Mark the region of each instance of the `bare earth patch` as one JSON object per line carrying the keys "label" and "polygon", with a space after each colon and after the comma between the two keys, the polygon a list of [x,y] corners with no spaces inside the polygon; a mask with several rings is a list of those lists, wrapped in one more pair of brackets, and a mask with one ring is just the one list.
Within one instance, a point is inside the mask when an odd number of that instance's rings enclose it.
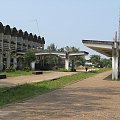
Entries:
{"label": "bare earth patch", "polygon": [[23,76],[13,77],[9,77],[6,79],[1,79],[0,82],[0,87],[8,87],[15,86],[19,84],[20,86],[20,84],[31,83],[43,81],[48,80],[56,79],[63,76],[68,75],[76,74],[78,72],[53,72],[55,71],[51,72],[53,71],[49,72],[44,74],[44,73],[39,75],[35,75]]}
{"label": "bare earth patch", "polygon": [[21,102],[15,104],[11,104],[1,109],[0,110],[0,120],[120,120],[120,82],[118,81],[111,81],[107,78],[106,77],[110,75],[112,71],[101,73],[95,76],[76,83],[68,86],[62,89],[56,90],[52,92],[42,95],[40,95],[31,99]]}

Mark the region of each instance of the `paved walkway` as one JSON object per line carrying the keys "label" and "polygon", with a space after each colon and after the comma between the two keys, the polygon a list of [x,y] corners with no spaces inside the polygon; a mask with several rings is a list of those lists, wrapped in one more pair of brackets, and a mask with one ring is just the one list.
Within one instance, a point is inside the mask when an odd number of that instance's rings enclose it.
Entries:
{"label": "paved walkway", "polygon": [[76,74],[76,72],[59,72],[52,71],[38,75],[33,75],[25,76],[13,77],[9,77],[6,79],[0,79],[0,87],[10,87],[15,86],[19,84],[20,85],[21,84],[30,83],[43,81],[48,80],[56,79],[63,76],[68,75]]}
{"label": "paved walkway", "polygon": [[78,82],[74,84],[68,86],[62,89],[56,90],[52,92],[42,95],[40,95],[31,99],[21,102],[14,104],[8,105],[7,107],[0,109],[0,120],[120,120],[120,82],[118,81],[111,81],[107,78],[106,77],[112,73],[110,72],[105,72],[99,74],[95,76]]}

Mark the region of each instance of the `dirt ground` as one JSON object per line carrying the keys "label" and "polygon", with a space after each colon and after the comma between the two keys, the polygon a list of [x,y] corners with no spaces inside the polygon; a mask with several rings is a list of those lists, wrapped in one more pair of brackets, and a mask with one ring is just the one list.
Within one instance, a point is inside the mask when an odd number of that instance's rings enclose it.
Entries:
{"label": "dirt ground", "polygon": [[19,103],[11,104],[1,109],[0,110],[0,120],[120,120],[120,81],[111,81],[108,76],[111,74],[111,71],[107,72],[105,72],[78,82],[61,89],[56,90],[52,92],[32,98],[31,99],[20,102]]}
{"label": "dirt ground", "polygon": [[15,86],[19,84],[20,85],[21,84],[30,83],[43,81],[48,80],[56,79],[63,76],[69,75],[76,74],[76,72],[59,72],[52,71],[48,72],[43,72],[43,74],[37,75],[22,76],[14,77],[9,77],[6,79],[0,79],[0,87],[10,87]]}

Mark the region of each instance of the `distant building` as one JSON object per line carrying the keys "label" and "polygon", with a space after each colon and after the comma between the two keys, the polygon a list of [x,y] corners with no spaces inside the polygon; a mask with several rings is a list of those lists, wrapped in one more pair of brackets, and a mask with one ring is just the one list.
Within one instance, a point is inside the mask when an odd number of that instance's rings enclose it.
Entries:
{"label": "distant building", "polygon": [[[44,37],[41,38],[40,36],[34,35],[32,33],[28,33],[27,31],[18,30],[14,27],[15,28],[10,28],[10,26],[9,25],[3,26],[3,25],[0,21],[0,70],[3,70],[8,67],[13,66],[16,68],[20,69],[22,66],[21,62],[23,61],[17,56],[20,55],[22,53],[24,53],[29,50],[34,50],[32,51],[37,52],[43,50],[44,50],[44,46],[45,42]],[[44,57],[40,56],[36,59],[42,62],[43,62]]]}

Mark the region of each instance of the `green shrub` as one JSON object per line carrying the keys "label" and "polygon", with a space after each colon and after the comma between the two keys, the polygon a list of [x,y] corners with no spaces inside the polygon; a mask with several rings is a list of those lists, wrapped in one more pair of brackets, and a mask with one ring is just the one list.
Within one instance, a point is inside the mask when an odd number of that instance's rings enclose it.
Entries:
{"label": "green shrub", "polygon": [[54,70],[58,70],[58,66],[54,66],[53,69]]}
{"label": "green shrub", "polygon": [[9,72],[15,72],[17,70],[12,66],[11,66],[5,69],[7,70],[4,71]]}
{"label": "green shrub", "polygon": [[23,70],[27,72],[28,72],[32,69],[29,67],[25,67]]}
{"label": "green shrub", "polygon": [[70,69],[71,72],[76,72],[76,69]]}

